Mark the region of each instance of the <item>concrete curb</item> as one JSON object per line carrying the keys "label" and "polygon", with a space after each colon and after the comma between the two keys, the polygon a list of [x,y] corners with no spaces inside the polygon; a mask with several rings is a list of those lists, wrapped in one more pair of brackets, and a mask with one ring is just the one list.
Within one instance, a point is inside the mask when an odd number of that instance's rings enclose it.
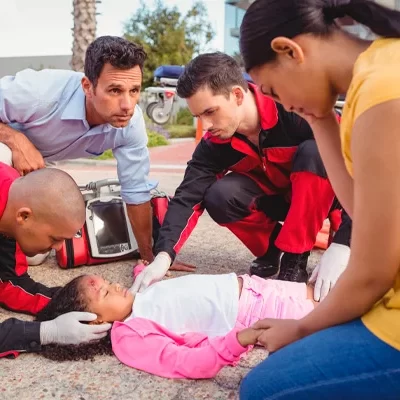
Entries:
{"label": "concrete curb", "polygon": [[99,160],[91,159],[79,158],[81,159],[68,160],[60,161],[56,162],[56,165],[60,166],[61,165],[82,165],[101,166],[117,166],[117,161],[113,159],[111,160]]}
{"label": "concrete curb", "polygon": [[[59,162],[57,164],[53,165],[58,167],[72,165],[93,166],[91,167],[102,166],[108,166],[110,167],[117,166],[117,162],[114,160],[93,160],[81,159],[72,160]],[[188,164],[156,164],[152,163],[150,166],[150,170],[159,170],[157,169],[166,170],[185,170]]]}
{"label": "concrete curb", "polygon": [[191,142],[195,142],[195,138],[171,138],[167,141],[171,144],[177,144]]}

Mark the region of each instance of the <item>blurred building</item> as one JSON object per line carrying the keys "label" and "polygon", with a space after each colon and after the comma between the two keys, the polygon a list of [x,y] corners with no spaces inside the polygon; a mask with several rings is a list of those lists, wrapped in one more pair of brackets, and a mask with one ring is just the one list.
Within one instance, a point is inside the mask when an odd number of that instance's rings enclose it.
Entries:
{"label": "blurred building", "polygon": [[243,17],[247,9],[254,0],[225,0],[225,22],[224,45],[224,50],[226,54],[233,55],[239,52],[239,40],[240,26],[242,22]]}
{"label": "blurred building", "polygon": [[[231,55],[239,52],[239,46],[238,41],[241,23],[246,10],[254,0],[225,0],[225,35],[224,44],[225,52]],[[373,38],[374,36],[368,28],[356,23],[351,18],[346,18],[341,21],[342,26],[347,30],[363,38]],[[391,8],[400,10],[400,0],[376,0],[376,2]]]}

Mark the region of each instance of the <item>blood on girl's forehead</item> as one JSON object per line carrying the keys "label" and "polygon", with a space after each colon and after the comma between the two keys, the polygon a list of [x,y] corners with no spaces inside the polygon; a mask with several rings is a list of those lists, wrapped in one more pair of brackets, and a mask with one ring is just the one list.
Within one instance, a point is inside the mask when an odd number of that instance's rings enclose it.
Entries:
{"label": "blood on girl's forehead", "polygon": [[87,279],[86,284],[88,288],[92,288],[95,290],[96,290],[100,287],[102,283],[102,279],[100,277],[94,276],[89,276]]}

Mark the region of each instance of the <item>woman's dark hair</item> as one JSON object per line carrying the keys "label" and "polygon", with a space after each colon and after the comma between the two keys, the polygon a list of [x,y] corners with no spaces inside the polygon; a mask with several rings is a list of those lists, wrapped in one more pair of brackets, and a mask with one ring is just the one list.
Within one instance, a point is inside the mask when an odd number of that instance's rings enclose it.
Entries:
{"label": "woman's dark hair", "polygon": [[216,52],[212,53],[207,53],[199,55],[188,63],[178,81],[177,86],[177,93],[180,98],[188,98],[192,96],[200,89],[207,87],[211,90],[214,95],[219,94],[228,96],[233,86],[240,86],[247,91],[249,85],[243,76],[243,72],[236,60],[228,55],[221,52]]}
{"label": "woman's dark hair", "polygon": [[240,37],[240,47],[247,72],[257,66],[273,61],[277,55],[269,45],[274,38],[281,36],[292,38],[300,34],[310,33],[318,35],[330,35],[335,29],[339,29],[335,19],[349,17],[371,29],[376,34],[383,37],[400,37],[400,12],[383,6],[371,0],[256,0],[248,9],[241,24]]}
{"label": "woman's dark hair", "polygon": [[129,41],[123,38],[115,36],[101,36],[95,40],[88,46],[85,57],[85,62],[84,71],[86,76],[95,87],[97,86],[98,79],[105,64],[108,63],[114,67],[120,69],[130,69],[138,65],[142,71],[147,56],[142,46],[138,44]]}
{"label": "woman's dark hair", "polygon": [[[46,307],[41,310],[36,316],[37,321],[45,321],[52,320],[63,314],[73,311],[88,311],[86,301],[80,289],[80,282],[84,274],[73,279],[66,285],[57,291]],[[93,360],[95,355],[112,355],[110,334],[96,342],[90,343],[85,343],[77,345],[65,345],[51,344],[42,346],[42,351],[40,354],[49,359],[56,361],[66,361],[89,360]]]}

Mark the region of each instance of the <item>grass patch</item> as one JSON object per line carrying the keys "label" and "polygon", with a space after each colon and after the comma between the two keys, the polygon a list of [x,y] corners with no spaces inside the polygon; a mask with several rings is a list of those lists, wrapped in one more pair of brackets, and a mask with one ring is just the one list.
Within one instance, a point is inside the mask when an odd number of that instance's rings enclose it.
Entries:
{"label": "grass patch", "polygon": [[196,134],[196,129],[194,126],[184,125],[169,125],[165,127],[168,132],[169,132],[170,138],[189,138],[193,137],[194,138]]}
{"label": "grass patch", "polygon": [[[147,131],[148,135],[148,147],[154,147],[159,146],[168,145],[168,143],[167,139],[163,136],[157,133],[150,130]],[[99,156],[95,157],[95,159],[100,160],[105,160],[114,159],[114,157],[111,149],[109,149]]]}
{"label": "grass patch", "polygon": [[102,155],[96,157],[96,159],[101,160],[115,159],[114,158],[114,157],[111,149],[106,150],[103,154],[100,154]]}

